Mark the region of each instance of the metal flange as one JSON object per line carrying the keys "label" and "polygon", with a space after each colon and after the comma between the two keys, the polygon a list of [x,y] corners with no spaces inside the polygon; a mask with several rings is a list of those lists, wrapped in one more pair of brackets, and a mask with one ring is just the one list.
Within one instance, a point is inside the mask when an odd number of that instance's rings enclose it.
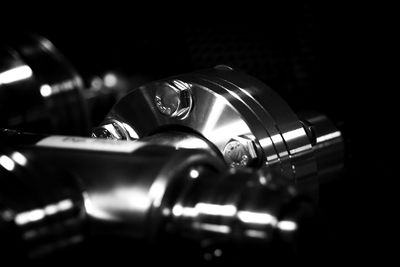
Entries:
{"label": "metal flange", "polygon": [[217,66],[214,68],[168,78],[147,84],[133,90],[116,104],[100,126],[93,132],[100,132],[104,125],[110,125],[110,121],[117,121],[124,126],[126,135],[116,139],[133,139],[147,137],[163,131],[173,131],[185,129],[208,141],[211,150],[215,148],[224,158],[231,167],[246,166],[261,168],[265,167],[279,170],[283,176],[295,182],[305,182],[314,177],[317,172],[317,164],[314,155],[313,144],[307,129],[295,113],[282,98],[269,87],[258,80],[244,73],[225,66]]}

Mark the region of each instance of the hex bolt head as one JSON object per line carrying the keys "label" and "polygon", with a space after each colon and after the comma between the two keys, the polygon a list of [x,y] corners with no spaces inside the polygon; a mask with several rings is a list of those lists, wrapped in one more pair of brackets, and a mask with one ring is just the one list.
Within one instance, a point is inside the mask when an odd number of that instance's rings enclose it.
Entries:
{"label": "hex bolt head", "polygon": [[171,118],[183,119],[187,117],[189,114],[193,104],[193,101],[191,93],[191,85],[187,83],[178,80],[174,80],[171,82],[165,83],[161,86],[156,89],[155,100],[155,104],[158,109],[162,114]]}
{"label": "hex bolt head", "polygon": [[128,135],[125,128],[118,121],[114,120],[112,121],[107,122],[109,123],[104,124],[93,129],[91,137],[95,138],[99,138],[117,140],[129,140]]}
{"label": "hex bolt head", "polygon": [[230,167],[242,167],[247,166],[258,158],[258,155],[255,142],[247,136],[239,136],[230,139],[225,146],[223,150],[223,155],[225,160]]}
{"label": "hex bolt head", "polygon": [[94,128],[92,131],[91,137],[93,138],[110,139],[119,139],[115,136],[114,136],[112,132],[106,128],[102,126],[101,126]]}

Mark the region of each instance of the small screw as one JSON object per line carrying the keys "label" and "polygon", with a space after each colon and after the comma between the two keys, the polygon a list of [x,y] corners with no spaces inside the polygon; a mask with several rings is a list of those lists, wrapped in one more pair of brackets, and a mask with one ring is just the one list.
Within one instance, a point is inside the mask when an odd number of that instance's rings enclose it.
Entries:
{"label": "small screw", "polygon": [[240,136],[230,139],[223,149],[223,153],[225,161],[232,167],[240,167],[247,166],[253,162],[258,158],[258,154],[256,148],[255,142],[247,136]]}
{"label": "small screw", "polygon": [[183,119],[188,116],[192,107],[193,102],[191,92],[190,93],[191,86],[190,84],[177,80],[173,80],[172,82],[166,83],[158,88],[157,87],[155,98],[155,102],[156,106],[161,113],[171,118]]}

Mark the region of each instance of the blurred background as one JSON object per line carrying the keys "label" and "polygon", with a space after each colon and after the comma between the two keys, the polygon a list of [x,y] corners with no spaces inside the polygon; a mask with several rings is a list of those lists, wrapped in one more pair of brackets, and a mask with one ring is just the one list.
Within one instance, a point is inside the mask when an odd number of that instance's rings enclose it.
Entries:
{"label": "blurred background", "polygon": [[[292,5],[268,4],[259,17],[259,11],[254,15],[257,19],[232,19],[236,14],[224,14],[217,19],[208,19],[208,14],[179,16],[178,12],[159,16],[150,12],[141,13],[140,9],[128,11],[121,7],[101,11],[62,14],[51,13],[43,20],[28,19],[28,23],[6,31],[0,39],[3,44],[19,33],[36,33],[48,38],[71,63],[83,79],[86,88],[93,86],[97,78],[101,78],[103,83],[107,80],[112,83],[112,77],[123,77],[124,85],[122,89],[124,93],[144,83],[169,76],[225,64],[241,70],[260,79],[280,94],[294,110],[316,110],[326,113],[343,131],[346,144],[346,167],[342,176],[326,189],[322,187],[317,227],[319,246],[315,250],[316,260],[323,257],[327,261],[357,260],[361,258],[381,258],[375,248],[386,233],[379,224],[385,215],[389,224],[392,220],[379,201],[390,202],[392,197],[384,194],[388,181],[397,176],[389,152],[393,150],[387,136],[393,123],[390,114],[395,114],[390,98],[391,87],[385,86],[379,77],[384,71],[379,62],[385,56],[381,46],[386,28],[375,22],[378,10],[371,16],[360,6],[336,6],[317,4],[296,3]],[[92,109],[90,127],[98,124],[119,96]]]}

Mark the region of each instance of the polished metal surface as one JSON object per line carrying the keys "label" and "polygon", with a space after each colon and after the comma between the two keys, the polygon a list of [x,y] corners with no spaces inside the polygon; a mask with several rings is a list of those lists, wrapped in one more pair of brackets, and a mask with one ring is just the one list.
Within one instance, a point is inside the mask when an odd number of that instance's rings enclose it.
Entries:
{"label": "polished metal surface", "polygon": [[200,149],[205,150],[212,155],[217,157],[222,158],[222,156],[219,150],[213,144],[203,137],[197,134],[189,132],[181,131],[176,131],[170,130],[172,131],[165,131],[141,138],[139,141],[145,142],[150,144],[159,145],[163,145],[172,147],[176,149]]}
{"label": "polished metal surface", "polygon": [[[363,227],[354,216],[366,203],[366,198],[353,195],[365,182],[363,170],[376,176],[382,175],[381,171],[369,170],[356,154],[375,154],[361,139],[365,134],[354,131],[360,123],[358,114],[351,119],[353,106],[344,108],[342,100],[348,98],[349,91],[341,84],[340,75],[331,76],[323,62],[303,42],[306,38],[285,37],[277,42],[283,32],[292,31],[292,26],[302,26],[301,15],[313,20],[314,14],[288,10],[285,5],[284,13],[296,19],[293,25],[286,23],[283,28],[271,27],[276,34],[266,31],[262,25],[219,27],[164,27],[160,30],[126,31],[108,27],[76,27],[68,34],[60,30],[44,30],[61,50],[57,49],[49,40],[36,34],[22,35],[13,29],[0,42],[0,264],[54,266],[61,262],[72,266],[77,260],[85,265],[109,262],[113,264],[152,264],[197,265],[228,266],[265,265],[303,265],[313,265],[314,255],[341,260],[339,251],[349,246],[349,254],[354,254],[354,240],[361,240],[355,232]],[[294,106],[321,109],[335,119],[335,124],[326,115],[316,112],[295,112],[288,103]],[[219,62],[232,63],[257,78],[226,65],[203,69]],[[83,80],[60,51],[64,51],[83,75]],[[344,140],[346,144],[346,173],[340,173],[344,163]],[[306,33],[311,33],[308,22],[304,21]],[[295,45],[286,50],[287,40]],[[51,264],[41,264],[45,258],[50,259]],[[276,92],[260,81],[273,85]],[[295,32],[304,37],[304,31]]]}
{"label": "polished metal surface", "polygon": [[328,117],[323,114],[313,111],[307,111],[299,114],[301,121],[305,126],[305,128],[309,135],[313,148],[318,170],[318,178],[321,183],[330,181],[344,168],[344,155],[345,153],[344,142],[342,134]]}
{"label": "polished metal surface", "polygon": [[[132,133],[127,136],[109,135],[108,138],[134,140],[162,132],[165,129],[188,129],[203,137],[211,143],[219,150],[227,164],[233,167],[246,166],[261,168],[278,169],[284,177],[298,184],[318,184],[317,178],[318,167],[329,169],[328,165],[317,164],[314,145],[304,124],[285,102],[270,88],[254,78],[227,66],[220,65],[215,68],[173,77],[147,84],[135,89],[119,101],[113,108],[100,126],[94,130],[94,136],[109,126],[110,122],[117,121],[126,128],[125,132]],[[183,88],[186,97],[191,99],[186,101],[184,116],[178,117],[170,115],[177,113],[179,100],[179,91],[173,91],[174,86]],[[153,99],[161,99],[160,92],[164,92],[166,88],[173,93],[167,97],[170,108],[160,108],[159,101]],[[330,127],[326,130],[341,134],[334,127]]]}
{"label": "polished metal surface", "polygon": [[[295,189],[282,180],[280,176],[270,172],[242,169],[232,169],[218,176],[197,174],[185,192],[179,196],[172,209],[172,219],[170,228],[189,238],[207,238],[218,245],[223,247],[227,243],[239,244],[244,247],[249,244],[257,243],[266,246],[281,235],[294,236],[301,228],[300,222],[306,217],[312,217],[313,207],[311,203],[304,199],[297,198]],[[304,208],[298,208],[304,204]]]}
{"label": "polished metal surface", "polygon": [[1,44],[0,51],[0,127],[7,127],[27,131],[58,134],[88,134],[88,116],[82,95],[83,81],[72,66],[50,41],[43,37],[36,35],[27,35]]}
{"label": "polished metal surface", "polygon": [[[305,217],[312,216],[313,204],[307,200],[300,198],[295,189],[280,174],[270,171],[241,168],[237,169],[227,169],[220,158],[213,156],[203,149],[184,149],[160,144],[164,136],[152,136],[147,142],[139,141],[135,142],[59,136],[44,137],[32,135],[26,135],[13,131],[2,131],[0,138],[1,143],[7,142],[6,148],[13,154],[5,153],[0,158],[1,182],[6,182],[0,189],[2,193],[0,203],[7,208],[0,210],[3,216],[8,209],[13,214],[8,220],[19,227],[23,227],[57,213],[59,209],[63,211],[78,207],[80,222],[85,218],[88,228],[86,234],[80,227],[76,229],[81,237],[100,236],[122,236],[137,242],[149,242],[155,244],[167,236],[172,240],[177,238],[183,242],[190,240],[201,246],[205,241],[217,244],[222,252],[227,247],[238,245],[256,244],[263,249],[268,249],[274,239],[294,238],[295,234],[303,228],[302,221]],[[27,168],[33,161],[53,168],[67,180],[52,181],[43,177],[44,173],[39,168],[39,179],[32,173],[22,176],[16,170],[21,167]],[[64,200],[58,203],[41,206],[33,198],[40,196],[41,189],[51,196],[56,195]],[[23,189],[27,191],[23,194],[33,195],[23,201],[18,201],[18,192]],[[6,175],[15,175],[22,182],[21,186],[13,187],[13,180]],[[169,133],[170,137],[175,136],[175,140],[187,140],[176,133]],[[43,220],[42,228],[47,229],[52,224]],[[59,223],[68,224],[68,217],[64,216]],[[80,186],[62,188],[64,184]],[[31,144],[26,140],[42,140]],[[19,209],[11,203],[22,204]],[[122,152],[123,147],[131,148]],[[78,197],[79,202],[71,201]],[[32,235],[41,234],[33,231]]]}
{"label": "polished metal surface", "polygon": [[[78,183],[83,187],[77,188],[71,193],[80,195],[83,200],[85,215],[91,225],[90,234],[123,235],[139,239],[148,239],[154,231],[158,230],[163,221],[162,217],[169,202],[175,199],[175,194],[192,178],[187,176],[187,170],[200,166],[209,169],[211,173],[221,173],[225,167],[219,157],[214,157],[204,150],[187,150],[160,144],[160,141],[138,142],[106,140],[79,137],[55,136],[45,145],[36,142],[43,137],[31,134],[26,135],[15,131],[2,131],[0,135],[0,144],[16,149],[28,164],[33,159],[45,166],[52,166],[61,172],[66,171],[71,177],[72,182]],[[37,186],[46,188],[56,195],[60,185],[56,182],[49,182],[44,178],[38,177]],[[0,163],[2,168],[12,173],[16,170],[14,161],[8,164],[8,156],[5,161],[2,157]],[[23,181],[34,184],[36,178],[26,174]],[[14,189],[6,184],[3,188],[11,193]],[[32,199],[27,199],[28,204],[32,204]],[[1,197],[8,197],[2,193]]]}
{"label": "polished metal surface", "polygon": [[[168,211],[168,202],[175,197],[169,190],[175,191],[174,186],[180,187],[179,183],[185,183],[187,178],[183,177],[187,169],[193,166],[209,166],[214,172],[223,167],[211,158],[208,158],[206,153],[195,153],[187,151],[177,151],[171,147],[149,146],[137,150],[133,155],[129,155],[130,159],[122,160],[114,160],[110,158],[109,164],[114,164],[113,170],[107,167],[97,167],[102,175],[95,176],[88,174],[81,175],[82,180],[86,187],[85,200],[85,209],[93,225],[92,234],[128,236],[140,240],[150,239],[162,226],[164,213]],[[99,157],[96,161],[101,162]]]}

